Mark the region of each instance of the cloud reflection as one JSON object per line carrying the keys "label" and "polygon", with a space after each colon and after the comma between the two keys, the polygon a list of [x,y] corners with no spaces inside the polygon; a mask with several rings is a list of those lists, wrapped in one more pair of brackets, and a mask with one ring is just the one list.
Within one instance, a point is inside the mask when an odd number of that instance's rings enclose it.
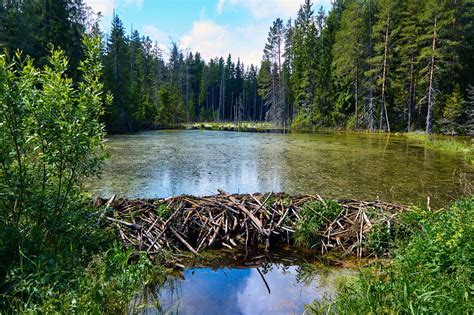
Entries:
{"label": "cloud reflection", "polygon": [[[184,279],[172,280],[157,292],[157,298],[162,309],[148,309],[141,312],[148,314],[158,313],[163,314],[240,314],[244,315],[251,314],[303,314],[305,305],[316,299],[321,299],[325,294],[334,295],[334,281],[324,281],[320,276],[316,275],[306,282],[299,281],[299,274],[300,268],[295,266],[286,267],[276,264],[266,266],[262,272],[271,290],[269,294],[261,275],[256,268],[226,268],[215,270],[208,268],[198,268],[185,270]],[[334,273],[330,278],[339,273]]]}

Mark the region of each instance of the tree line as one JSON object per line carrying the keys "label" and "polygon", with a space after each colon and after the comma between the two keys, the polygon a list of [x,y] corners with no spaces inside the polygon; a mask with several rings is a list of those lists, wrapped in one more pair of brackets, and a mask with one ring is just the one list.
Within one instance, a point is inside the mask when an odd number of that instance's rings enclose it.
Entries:
{"label": "tree line", "polygon": [[407,131],[422,129],[428,132],[472,133],[474,66],[474,2],[470,0],[461,1],[453,0],[336,0],[328,14],[321,7],[316,13],[310,0],[305,0],[299,11],[295,20],[285,23],[280,19],[276,20],[270,30],[259,77],[259,83],[264,104],[270,104],[269,117],[283,123],[292,123],[294,128],[313,128],[319,126],[339,126],[390,131]]}
{"label": "tree line", "polygon": [[[114,15],[111,28],[102,38],[103,78],[105,89],[113,95],[113,101],[105,110],[104,120],[109,132],[130,132],[148,128],[176,126],[185,122],[210,121],[268,121],[295,129],[314,129],[320,127],[336,127],[390,131],[405,131],[420,130],[462,134],[473,132],[474,58],[474,2],[470,0],[336,0],[327,14],[323,8],[316,10],[310,0],[305,0],[294,19],[287,21],[277,18],[270,27],[261,65],[246,65],[239,59],[219,57],[206,61],[198,52],[184,51],[173,42],[167,56],[150,38],[133,29],[128,35],[119,17]],[[95,16],[82,0],[24,0],[8,0],[0,5],[0,45],[10,51],[18,49],[31,56],[39,63],[43,63],[51,43],[64,49],[71,65],[70,76],[77,76],[77,65],[83,54],[79,40],[85,32],[101,33]]]}

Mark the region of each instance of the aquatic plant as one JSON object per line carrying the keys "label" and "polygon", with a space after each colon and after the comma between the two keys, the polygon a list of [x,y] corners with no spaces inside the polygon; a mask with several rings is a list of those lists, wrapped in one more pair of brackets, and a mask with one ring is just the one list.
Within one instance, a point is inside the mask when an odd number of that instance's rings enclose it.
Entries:
{"label": "aquatic plant", "polygon": [[453,139],[446,137],[435,136],[424,133],[413,132],[401,134],[410,140],[415,141],[426,147],[440,150],[448,152],[461,153],[469,154],[474,156],[474,148],[473,144],[466,140],[458,139]]}

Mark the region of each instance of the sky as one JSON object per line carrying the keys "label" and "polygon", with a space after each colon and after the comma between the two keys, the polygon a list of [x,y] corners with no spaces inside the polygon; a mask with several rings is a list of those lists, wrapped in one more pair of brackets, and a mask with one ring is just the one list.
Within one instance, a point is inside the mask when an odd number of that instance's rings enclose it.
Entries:
{"label": "sky", "polygon": [[[298,10],[303,0],[85,0],[94,11],[102,14],[101,28],[103,32],[108,33],[110,29],[111,21],[114,10],[121,19],[128,33],[133,29],[157,42],[163,50],[168,51],[172,41],[177,42],[181,49],[200,52],[205,60],[217,57],[232,55],[233,61],[239,58],[246,64],[259,64],[261,59],[269,28],[276,18],[281,18],[285,21],[296,16]],[[313,0],[315,12],[321,5],[327,10],[330,6],[330,0]]]}

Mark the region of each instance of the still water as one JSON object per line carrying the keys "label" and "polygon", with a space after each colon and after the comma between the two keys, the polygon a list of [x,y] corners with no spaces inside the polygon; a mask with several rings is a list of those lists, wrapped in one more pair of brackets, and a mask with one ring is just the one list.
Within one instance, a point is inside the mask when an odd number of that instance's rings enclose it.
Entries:
{"label": "still water", "polygon": [[203,195],[215,194],[219,188],[231,193],[282,192],[293,194],[317,194],[333,198],[379,199],[406,204],[425,202],[430,195],[432,205],[445,205],[462,194],[463,188],[462,178],[473,181],[473,168],[466,163],[462,156],[424,148],[400,136],[377,134],[347,134],[341,133],[321,134],[271,134],[226,132],[193,130],[189,131],[154,131],[128,135],[111,136],[108,140],[108,149],[110,156],[101,179],[90,184],[89,189],[99,196],[106,197],[115,194],[131,198],[148,198],[165,197],[182,194]]}
{"label": "still water", "polygon": [[260,267],[210,269],[212,268],[193,268],[185,270],[181,278],[170,278],[164,285],[159,287],[144,301],[143,296],[132,304],[132,313],[143,314],[240,314],[304,314],[305,306],[316,300],[320,301],[325,297],[330,298],[334,296],[336,283],[353,272],[347,269],[327,271],[323,273],[313,272],[309,274],[305,274],[300,266],[286,266],[282,264],[267,264]]}

